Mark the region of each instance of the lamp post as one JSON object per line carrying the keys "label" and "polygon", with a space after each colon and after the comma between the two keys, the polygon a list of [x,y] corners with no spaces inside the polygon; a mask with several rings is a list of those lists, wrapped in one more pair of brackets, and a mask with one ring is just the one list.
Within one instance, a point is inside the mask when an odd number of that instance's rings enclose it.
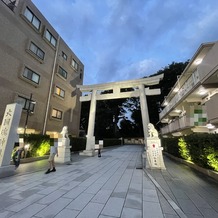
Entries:
{"label": "lamp post", "polygon": [[26,121],[25,120],[24,134],[26,134],[27,125],[30,112],[31,112],[31,104],[35,104],[37,102],[33,102],[32,99],[32,92],[30,95],[29,102],[27,110]]}

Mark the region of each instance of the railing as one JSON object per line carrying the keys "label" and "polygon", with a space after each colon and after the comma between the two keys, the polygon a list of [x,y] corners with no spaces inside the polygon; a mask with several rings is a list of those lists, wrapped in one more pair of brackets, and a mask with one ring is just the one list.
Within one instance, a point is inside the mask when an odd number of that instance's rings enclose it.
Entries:
{"label": "railing", "polygon": [[199,75],[197,69],[192,75],[184,84],[179,90],[177,94],[172,98],[170,102],[168,102],[168,105],[163,109],[159,115],[160,119],[162,119],[177,103],[181,101],[181,99],[189,93],[195,86],[199,81]]}
{"label": "railing", "polygon": [[180,131],[182,129],[184,129],[191,126],[190,118],[186,117],[188,116],[184,116],[180,118],[173,121],[169,124],[166,126],[162,128],[161,129],[161,134],[165,134],[173,132]]}
{"label": "railing", "polygon": [[20,0],[1,0],[4,4],[8,6],[13,12],[16,6],[17,8],[18,1]]}

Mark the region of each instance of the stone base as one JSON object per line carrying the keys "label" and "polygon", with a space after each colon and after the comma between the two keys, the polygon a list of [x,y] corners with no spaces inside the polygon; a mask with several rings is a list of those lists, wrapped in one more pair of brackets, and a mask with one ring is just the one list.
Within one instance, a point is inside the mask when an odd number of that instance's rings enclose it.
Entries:
{"label": "stone base", "polygon": [[81,152],[80,151],[79,155],[84,156],[91,156],[89,157],[95,156],[95,150],[85,150]]}
{"label": "stone base", "polygon": [[4,166],[0,167],[0,177],[5,177],[10,176],[15,174],[15,166],[14,165],[10,165],[8,166]]}
{"label": "stone base", "polygon": [[63,146],[59,146],[58,149],[58,156],[59,157],[55,156],[55,162],[58,163],[67,163],[71,162],[71,153],[69,145],[68,147]]}

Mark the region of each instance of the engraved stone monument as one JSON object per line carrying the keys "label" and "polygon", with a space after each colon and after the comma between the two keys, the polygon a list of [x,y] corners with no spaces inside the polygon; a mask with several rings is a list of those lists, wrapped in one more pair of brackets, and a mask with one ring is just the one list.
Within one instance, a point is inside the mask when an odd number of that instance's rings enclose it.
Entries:
{"label": "engraved stone monument", "polygon": [[18,139],[17,129],[19,124],[22,110],[22,106],[16,103],[12,103],[14,104],[7,104],[6,108],[1,126],[0,131],[0,174],[12,174],[12,171],[14,171],[14,166],[10,165],[12,151],[14,147],[14,144]]}
{"label": "engraved stone monument", "polygon": [[153,124],[149,123],[148,126],[148,135],[147,139],[146,156],[146,168],[155,169],[166,169],[164,164],[162,152],[163,148],[161,145],[160,139],[159,139],[157,130],[154,128]]}

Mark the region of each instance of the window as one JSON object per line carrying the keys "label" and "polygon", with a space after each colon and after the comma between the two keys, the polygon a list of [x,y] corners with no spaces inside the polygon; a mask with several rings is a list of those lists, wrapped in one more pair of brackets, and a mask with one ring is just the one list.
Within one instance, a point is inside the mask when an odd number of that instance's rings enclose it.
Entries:
{"label": "window", "polygon": [[72,60],[72,64],[71,62],[72,67],[76,70],[78,70],[78,64],[73,58]]}
{"label": "window", "polygon": [[40,29],[41,22],[32,12],[29,8],[26,8],[24,14],[24,15],[31,24],[38,30]]}
{"label": "window", "polygon": [[67,56],[62,50],[62,57],[66,60],[67,60]]}
{"label": "window", "polygon": [[31,43],[29,49],[31,51],[38,57],[42,60],[44,60],[44,57],[45,53],[37,46],[32,42]]}
{"label": "window", "polygon": [[53,118],[61,120],[62,118],[62,114],[63,112],[59,110],[53,108],[52,111],[52,118]]}
{"label": "window", "polygon": [[36,73],[28,68],[25,68],[23,74],[24,77],[37,84],[39,84],[40,76]]}
{"label": "window", "polygon": [[45,36],[48,41],[55,47],[56,47],[57,41],[55,37],[47,30],[46,31]]}
{"label": "window", "polygon": [[65,91],[59,87],[57,85],[55,88],[55,94],[63,98],[65,97]]}
{"label": "window", "polygon": [[16,101],[16,103],[20,104],[21,106],[22,104],[23,110],[27,110],[25,111],[29,110],[30,113],[33,113],[35,106],[35,102],[27,98],[20,96],[19,95]]}
{"label": "window", "polygon": [[63,68],[59,66],[59,72],[58,70],[59,75],[60,75],[66,79],[67,79],[67,73]]}

